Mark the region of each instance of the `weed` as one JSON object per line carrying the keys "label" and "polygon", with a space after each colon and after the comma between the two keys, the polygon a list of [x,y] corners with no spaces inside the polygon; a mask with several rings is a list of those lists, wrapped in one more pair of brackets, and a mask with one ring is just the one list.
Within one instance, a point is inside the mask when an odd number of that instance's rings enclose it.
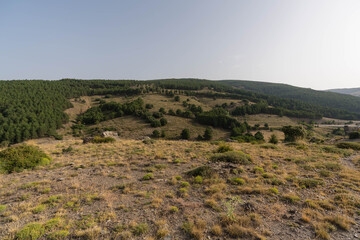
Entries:
{"label": "weed", "polygon": [[197,184],[202,184],[203,180],[202,176],[196,176],[194,179],[194,183]]}
{"label": "weed", "polygon": [[154,177],[153,173],[147,173],[149,174],[145,174],[142,178],[142,180],[150,180],[154,178]]}
{"label": "weed", "polygon": [[241,185],[245,184],[245,180],[244,179],[233,177],[235,178],[231,178],[230,177],[229,182],[235,185]]}
{"label": "weed", "polygon": [[149,226],[145,223],[142,223],[138,224],[132,227],[132,233],[136,236],[140,236],[144,234],[149,231]]}
{"label": "weed", "polygon": [[37,206],[33,209],[32,210],[33,213],[36,214],[43,212],[46,208],[46,205],[42,204],[41,204]]}
{"label": "weed", "polygon": [[231,219],[235,219],[235,217],[234,212],[237,207],[244,202],[239,198],[241,197],[231,197],[231,199],[225,202],[224,201],[224,205],[226,210],[226,216]]}
{"label": "weed", "polygon": [[296,196],[298,195],[292,194],[284,194],[281,199],[285,202],[293,204],[299,201],[300,201],[300,197]]}
{"label": "weed", "polygon": [[173,207],[170,207],[169,211],[172,213],[176,213],[180,210],[175,206],[171,206]]}

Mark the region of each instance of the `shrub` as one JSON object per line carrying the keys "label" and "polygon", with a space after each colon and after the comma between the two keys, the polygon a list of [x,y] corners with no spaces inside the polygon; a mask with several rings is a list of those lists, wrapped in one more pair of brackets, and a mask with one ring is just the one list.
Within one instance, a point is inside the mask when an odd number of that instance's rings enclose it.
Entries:
{"label": "shrub", "polygon": [[268,189],[270,193],[275,194],[277,195],[279,192],[279,190],[277,188],[273,187],[272,187]]}
{"label": "shrub", "polygon": [[211,140],[213,136],[213,132],[212,128],[208,127],[207,129],[206,127],[203,138],[205,140]]}
{"label": "shrub", "polygon": [[181,139],[189,139],[190,137],[190,133],[189,129],[186,128],[182,130],[181,135],[180,134]]}
{"label": "shrub", "polygon": [[6,211],[6,205],[0,205],[0,212],[4,211],[5,209]]}
{"label": "shrub", "polygon": [[344,149],[347,149],[360,150],[360,143],[350,142],[339,142],[341,143],[337,143],[336,146],[336,147]]}
{"label": "shrub", "polygon": [[230,145],[226,144],[224,144],[220,145],[217,149],[216,152],[221,153],[227,152],[229,151],[233,151],[233,149]]}
{"label": "shrub", "polygon": [[146,104],[145,107],[147,109],[152,109],[153,108],[153,104]]}
{"label": "shrub", "polygon": [[282,129],[285,135],[285,141],[294,142],[299,139],[301,139],[305,137],[306,135],[306,130],[301,126],[284,126]]}
{"label": "shrub", "polygon": [[57,240],[66,239],[67,236],[71,234],[68,231],[64,230],[57,230],[59,231],[55,231],[49,234],[47,237],[49,240]]}
{"label": "shrub", "polygon": [[269,140],[269,143],[275,144],[279,144],[277,143],[279,142],[277,136],[274,134],[272,134]]}
{"label": "shrub", "polygon": [[154,128],[157,127],[161,127],[161,122],[158,120],[154,120],[156,119],[152,120],[150,124],[152,128],[153,126]]}
{"label": "shrub", "polygon": [[154,130],[152,134],[152,136],[156,138],[160,137],[160,132],[158,130]]}
{"label": "shrub", "polygon": [[162,106],[159,110],[160,113],[165,114],[166,114],[166,112],[164,108]]}
{"label": "shrub", "polygon": [[154,178],[154,177],[152,173],[149,173],[145,175],[142,177],[142,180],[149,180]]}
{"label": "shrub", "polygon": [[203,177],[208,178],[212,177],[214,174],[214,170],[208,166],[201,166],[196,168],[195,168],[191,170],[186,173],[187,175],[195,177],[199,176]]}
{"label": "shrub", "polygon": [[259,131],[255,133],[254,137],[255,137],[257,141],[264,141],[264,137],[262,133]]}
{"label": "shrub", "polygon": [[154,144],[155,142],[155,140],[153,139],[144,139],[142,142],[145,144]]}
{"label": "shrub", "polygon": [[29,224],[28,224],[19,231],[16,234],[16,239],[21,240],[36,240],[40,238],[45,232],[44,226],[38,223],[31,223]]}
{"label": "shrub", "polygon": [[179,184],[182,185],[180,186],[184,188],[190,186],[190,183],[185,181],[183,181]]}
{"label": "shrub", "polygon": [[194,179],[194,183],[200,184],[204,181],[203,180],[202,176],[196,176]]}
{"label": "shrub", "polygon": [[161,132],[161,136],[162,138],[166,137],[166,133],[165,130],[162,130]]}
{"label": "shrub", "polygon": [[154,112],[153,115],[154,118],[159,118],[163,117],[163,113],[159,112]]}
{"label": "shrub", "polygon": [[295,203],[301,199],[296,195],[292,194],[284,194],[281,199],[285,202],[294,204]]}
{"label": "shrub", "polygon": [[62,149],[62,153],[68,153],[72,151],[73,151],[73,150],[72,146],[68,146],[70,147],[64,148]]}
{"label": "shrub", "polygon": [[145,223],[141,223],[137,225],[132,228],[132,233],[137,236],[140,236],[144,234],[149,231],[149,228],[147,224]]}
{"label": "shrub", "polygon": [[111,137],[103,137],[98,136],[94,137],[91,141],[91,143],[108,143],[115,142],[115,139]]}
{"label": "shrub", "polygon": [[231,152],[220,153],[214,154],[211,158],[210,160],[214,162],[228,162],[242,164],[250,164],[251,162],[251,157],[248,155],[240,151],[229,151]]}
{"label": "shrub", "polygon": [[38,166],[48,165],[52,161],[51,157],[46,154],[41,150],[37,147],[33,146],[22,145],[15,147],[10,147],[0,152],[0,170],[6,173],[19,172],[23,171],[25,169],[33,169]]}
{"label": "shrub", "polygon": [[350,132],[349,135],[349,139],[359,139],[360,137],[360,132]]}
{"label": "shrub", "polygon": [[256,174],[260,174],[264,173],[264,169],[261,167],[254,167],[253,172]]}
{"label": "shrub", "polygon": [[172,206],[171,208],[170,206],[170,211],[171,213],[175,213],[179,211],[179,210],[176,206]]}
{"label": "shrub", "polygon": [[168,123],[166,118],[161,118],[160,121],[161,126],[164,126]]}
{"label": "shrub", "polygon": [[308,178],[306,179],[302,179],[298,180],[299,185],[302,186],[306,187],[307,188],[314,188],[318,186],[319,185],[323,185],[323,181],[317,180],[312,178]]}
{"label": "shrub", "polygon": [[41,204],[37,206],[33,209],[32,210],[33,213],[36,214],[37,214],[44,211],[46,207],[45,205]]}
{"label": "shrub", "polygon": [[244,179],[233,177],[235,178],[232,178],[229,180],[232,184],[237,185],[241,185],[245,184],[245,180]]}

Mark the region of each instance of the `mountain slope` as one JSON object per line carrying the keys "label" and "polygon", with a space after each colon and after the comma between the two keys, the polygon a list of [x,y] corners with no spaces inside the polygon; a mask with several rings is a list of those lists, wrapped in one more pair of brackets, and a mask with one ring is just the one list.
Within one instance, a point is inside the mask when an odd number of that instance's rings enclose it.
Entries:
{"label": "mountain slope", "polygon": [[356,97],[338,93],[332,92],[318,91],[306,88],[295,87],[290,85],[284,84],[261,82],[252,81],[234,80],[225,80],[221,81],[218,81],[232,87],[239,88],[259,93],[285,98],[300,100],[304,102],[321,106],[325,107],[336,108],[359,113],[360,111],[360,99]]}

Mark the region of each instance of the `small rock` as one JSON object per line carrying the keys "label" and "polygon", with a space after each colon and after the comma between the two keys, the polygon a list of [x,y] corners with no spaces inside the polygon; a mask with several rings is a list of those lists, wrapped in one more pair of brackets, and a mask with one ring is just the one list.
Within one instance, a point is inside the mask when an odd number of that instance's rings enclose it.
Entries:
{"label": "small rock", "polygon": [[62,178],[58,178],[57,181],[64,181],[66,179]]}

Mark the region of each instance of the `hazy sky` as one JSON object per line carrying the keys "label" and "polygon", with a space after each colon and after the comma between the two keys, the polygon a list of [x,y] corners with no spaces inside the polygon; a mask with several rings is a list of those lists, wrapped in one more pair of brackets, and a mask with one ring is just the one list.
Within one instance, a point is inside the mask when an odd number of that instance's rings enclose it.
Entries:
{"label": "hazy sky", "polygon": [[43,0],[0,0],[0,79],[58,79],[62,78],[143,79],[190,77],[212,79],[242,79],[286,83],[293,85],[318,89],[353,87],[360,87],[360,0],[154,0],[63,0],[59,1]]}

